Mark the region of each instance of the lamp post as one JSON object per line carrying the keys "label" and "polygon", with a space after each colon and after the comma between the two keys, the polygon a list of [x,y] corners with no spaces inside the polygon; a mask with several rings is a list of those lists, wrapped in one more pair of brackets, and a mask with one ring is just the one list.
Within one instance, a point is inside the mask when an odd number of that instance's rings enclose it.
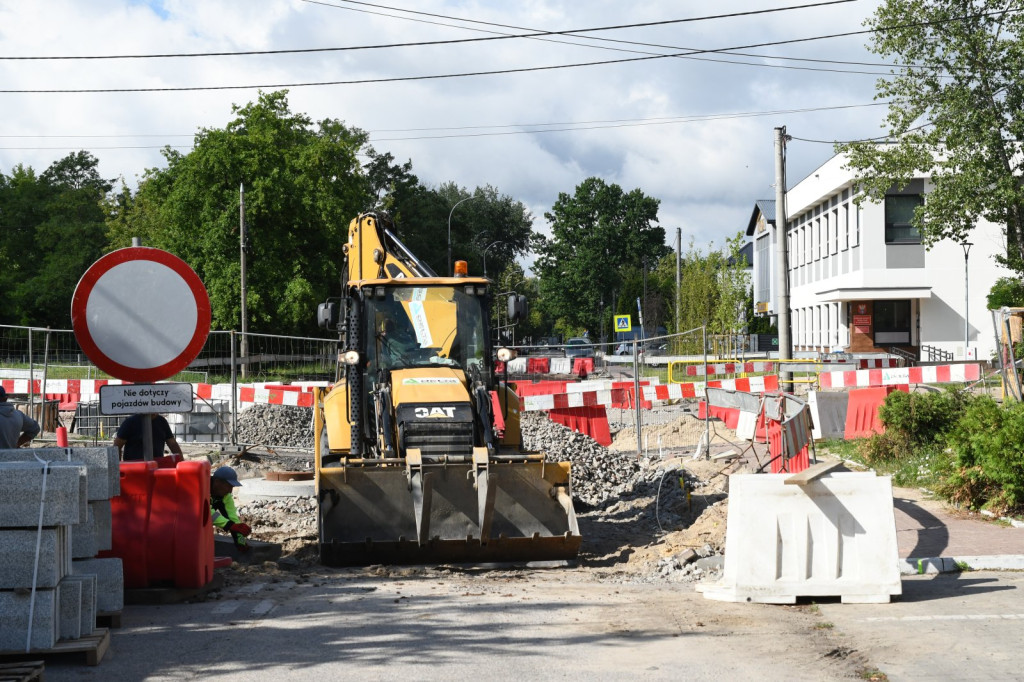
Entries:
{"label": "lamp post", "polygon": [[486,255],[488,250],[492,247],[499,244],[503,244],[506,242],[499,240],[493,242],[489,244],[484,248],[482,252],[483,268],[483,275],[486,279],[487,274],[486,265]]}
{"label": "lamp post", "polygon": [[965,340],[964,359],[967,360],[969,355],[969,290],[968,263],[970,248],[974,245],[967,241],[960,243],[963,249],[965,261]]}
{"label": "lamp post", "polygon": [[453,273],[452,266],[451,230],[451,219],[455,209],[462,203],[477,198],[475,195],[462,199],[454,204],[449,214],[448,221],[448,247],[447,251],[448,261],[448,274],[450,277]]}

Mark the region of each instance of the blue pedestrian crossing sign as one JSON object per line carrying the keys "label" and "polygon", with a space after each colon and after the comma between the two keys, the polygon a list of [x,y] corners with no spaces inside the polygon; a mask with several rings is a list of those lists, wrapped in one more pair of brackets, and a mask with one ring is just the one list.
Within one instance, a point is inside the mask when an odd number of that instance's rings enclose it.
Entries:
{"label": "blue pedestrian crossing sign", "polygon": [[631,316],[627,314],[625,315],[615,315],[614,318],[615,332],[628,332],[632,331]]}

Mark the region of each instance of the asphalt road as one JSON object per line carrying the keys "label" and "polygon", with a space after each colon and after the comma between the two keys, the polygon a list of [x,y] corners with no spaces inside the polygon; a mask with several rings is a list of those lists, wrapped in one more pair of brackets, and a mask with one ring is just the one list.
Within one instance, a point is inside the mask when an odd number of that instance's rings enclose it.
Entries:
{"label": "asphalt road", "polygon": [[74,658],[47,662],[47,680],[236,680],[385,679],[448,680],[457,679],[663,680],[764,679],[809,680],[856,679],[866,671],[881,670],[891,680],[970,679],[1020,679],[1024,671],[1020,642],[1024,640],[1024,573],[987,573],[906,577],[902,600],[884,605],[805,604],[794,606],[725,603],[706,600],[687,584],[618,582],[612,573],[595,582],[593,572],[582,569],[465,572],[445,570],[321,570],[311,573],[272,572],[229,581],[215,599],[191,604],[127,607],[102,664],[90,669]]}

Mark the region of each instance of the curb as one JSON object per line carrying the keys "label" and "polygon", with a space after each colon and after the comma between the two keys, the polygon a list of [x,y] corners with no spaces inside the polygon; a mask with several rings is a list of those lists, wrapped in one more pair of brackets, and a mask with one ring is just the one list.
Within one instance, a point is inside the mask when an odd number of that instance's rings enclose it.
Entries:
{"label": "curb", "polygon": [[1024,570],[1024,555],[992,555],[988,556],[969,556],[901,559],[899,563],[901,575],[931,574],[961,572],[961,570],[976,570],[1015,571]]}

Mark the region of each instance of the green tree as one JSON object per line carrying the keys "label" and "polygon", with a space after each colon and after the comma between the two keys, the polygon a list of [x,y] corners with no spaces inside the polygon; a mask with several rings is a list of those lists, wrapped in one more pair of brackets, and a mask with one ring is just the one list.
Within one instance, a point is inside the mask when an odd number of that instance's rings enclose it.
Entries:
{"label": "green tree", "polygon": [[590,177],[577,186],[573,196],[561,192],[551,210],[544,215],[551,227],[551,238],[535,233],[533,247],[538,256],[534,268],[540,279],[540,289],[546,311],[562,331],[586,329],[599,330],[602,315],[609,309],[613,297],[620,294],[630,270],[639,271],[645,261],[655,263],[667,252],[664,229],[656,224],[659,200],[644,195],[638,188],[626,193],[616,184],[609,185],[599,178]]}
{"label": "green tree", "polygon": [[[744,239],[740,233],[727,240],[723,249],[710,244],[706,253],[691,242],[680,260],[681,284],[679,295],[680,321],[680,332],[706,326],[708,334],[730,335],[742,332],[748,321],[745,312],[749,304],[750,282],[749,265],[739,255]],[[675,257],[666,257],[658,266],[661,281],[667,281],[671,273],[673,292],[674,290]],[[682,352],[700,352],[700,338],[695,336],[682,340]],[[675,297],[669,298],[671,307],[675,305]]]}
{"label": "green tree", "polygon": [[44,220],[45,189],[33,169],[19,164],[13,168],[10,177],[0,174],[0,290],[3,294],[0,298],[0,320],[10,324],[24,324],[28,322],[18,297],[18,291],[22,283],[34,275],[37,264],[34,235],[36,226]]}
{"label": "green tree", "polygon": [[[453,181],[440,186],[436,192],[445,200],[448,207],[445,226],[447,232],[447,218],[451,218],[452,261],[466,260],[471,274],[483,275],[485,256],[487,272],[492,276],[503,271],[519,257],[529,252],[531,243],[533,218],[525,206],[520,202],[490,186],[477,187],[471,192],[459,187]],[[454,208],[459,201],[464,202]],[[444,242],[447,246],[447,233]]]}
{"label": "green tree", "polygon": [[168,250],[188,262],[202,279],[210,295],[214,328],[238,328],[240,318],[239,187],[244,184],[247,233],[247,306],[250,332],[305,333],[314,331],[316,302],[337,291],[349,221],[374,202],[369,184],[356,155],[367,141],[366,133],[329,118],[315,125],[308,117],[290,112],[286,92],[260,93],[257,102],[232,108],[236,117],[224,129],[203,129],[196,135],[193,150],[185,155],[166,149],[167,168],[148,171],[134,199],[118,198],[120,208],[109,226],[112,242],[124,244],[133,233],[147,238],[147,244]]}
{"label": "green tree", "polygon": [[0,279],[6,299],[2,304],[3,319],[29,325],[71,328],[70,303],[78,281],[91,264],[102,255],[105,245],[105,201],[112,184],[97,173],[98,160],[87,152],[80,150],[55,162],[37,177],[31,169],[17,166],[12,176],[0,183],[0,262],[4,267]]}
{"label": "green tree", "polygon": [[988,0],[886,0],[865,24],[873,30],[870,50],[894,63],[891,77],[878,79],[875,98],[890,103],[885,124],[894,143],[882,145],[862,141],[838,145],[836,151],[849,153],[849,165],[858,175],[858,182],[868,198],[879,202],[892,185],[901,186],[920,173],[930,173],[934,185],[924,204],[916,210],[915,223],[928,246],[946,238],[963,243],[981,217],[1000,225],[1005,229],[1007,252],[1002,261],[1014,270],[1024,273],[1024,159],[1019,150],[1024,131],[1024,13],[1017,3]]}

